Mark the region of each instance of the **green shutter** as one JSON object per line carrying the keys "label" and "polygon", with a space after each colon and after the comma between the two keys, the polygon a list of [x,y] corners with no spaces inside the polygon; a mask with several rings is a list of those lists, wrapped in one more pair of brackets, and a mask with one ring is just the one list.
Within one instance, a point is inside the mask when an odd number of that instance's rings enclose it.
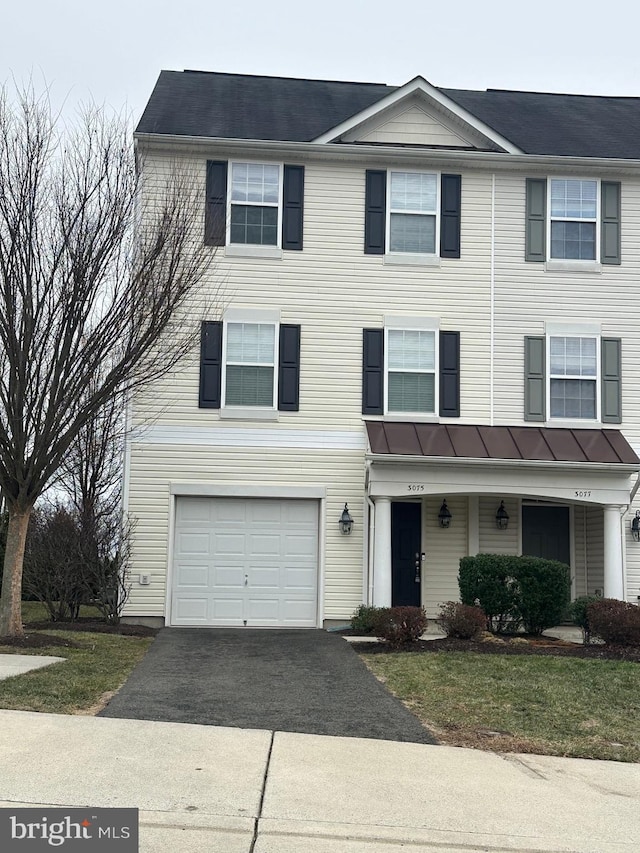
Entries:
{"label": "green shutter", "polygon": [[621,423],[622,419],[621,392],[621,338],[602,338],[601,343],[601,367],[602,371],[601,386],[601,422],[606,423]]}
{"label": "green shutter", "polygon": [[547,184],[546,179],[526,179],[526,213],[525,236],[525,261],[544,262],[546,258],[546,194]]}
{"label": "green shutter", "polygon": [[525,386],[524,419],[528,421],[546,421],[546,387],[545,364],[546,341],[544,336],[525,336]]}
{"label": "green shutter", "polygon": [[603,182],[601,184],[601,264],[617,265],[621,264],[621,222],[620,212],[621,202],[621,186],[619,182]]}

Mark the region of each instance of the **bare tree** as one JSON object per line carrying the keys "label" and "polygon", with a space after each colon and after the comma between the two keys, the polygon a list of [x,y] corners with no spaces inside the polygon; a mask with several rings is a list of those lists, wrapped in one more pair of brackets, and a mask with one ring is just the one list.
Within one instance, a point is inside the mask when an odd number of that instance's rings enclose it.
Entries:
{"label": "bare tree", "polygon": [[108,402],[167,373],[195,344],[199,317],[185,324],[183,308],[211,266],[211,250],[202,246],[203,213],[194,176],[176,166],[144,195],[148,207],[142,209],[140,190],[143,171],[137,168],[127,123],[96,108],[87,109],[73,129],[59,127],[47,101],[29,89],[19,92],[12,103],[7,89],[0,91],[0,487],[9,512],[0,612],[0,635],[21,636],[21,585],[26,532],[32,507],[59,469],[69,449],[93,416]]}

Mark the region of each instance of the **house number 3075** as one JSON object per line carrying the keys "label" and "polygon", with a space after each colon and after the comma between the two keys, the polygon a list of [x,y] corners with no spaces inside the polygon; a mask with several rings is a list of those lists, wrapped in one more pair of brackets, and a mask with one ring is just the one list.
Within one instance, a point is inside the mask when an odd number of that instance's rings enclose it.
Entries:
{"label": "house number 3075", "polygon": [[407,486],[409,492],[424,492],[425,488],[425,484],[408,484],[408,488]]}
{"label": "house number 3075", "polygon": [[586,498],[591,497],[591,490],[575,490],[574,493],[576,498]]}

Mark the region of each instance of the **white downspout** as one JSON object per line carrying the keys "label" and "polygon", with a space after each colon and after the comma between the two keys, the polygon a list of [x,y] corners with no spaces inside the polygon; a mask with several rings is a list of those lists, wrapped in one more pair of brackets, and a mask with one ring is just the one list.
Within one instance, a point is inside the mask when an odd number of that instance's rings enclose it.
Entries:
{"label": "white downspout", "polygon": [[495,190],[496,186],[495,173],[492,173],[491,200],[491,227],[490,250],[490,425],[494,427],[494,352],[495,344],[494,340],[495,330]]}

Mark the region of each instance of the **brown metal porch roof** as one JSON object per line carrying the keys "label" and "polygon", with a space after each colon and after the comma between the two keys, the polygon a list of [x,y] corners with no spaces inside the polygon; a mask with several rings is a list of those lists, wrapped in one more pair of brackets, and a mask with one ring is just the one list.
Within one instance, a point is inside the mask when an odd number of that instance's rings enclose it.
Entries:
{"label": "brown metal porch roof", "polygon": [[388,455],[563,462],[639,465],[640,460],[620,431],[608,429],[576,429],[511,426],[486,426],[373,421],[366,421],[370,452],[377,455]]}

